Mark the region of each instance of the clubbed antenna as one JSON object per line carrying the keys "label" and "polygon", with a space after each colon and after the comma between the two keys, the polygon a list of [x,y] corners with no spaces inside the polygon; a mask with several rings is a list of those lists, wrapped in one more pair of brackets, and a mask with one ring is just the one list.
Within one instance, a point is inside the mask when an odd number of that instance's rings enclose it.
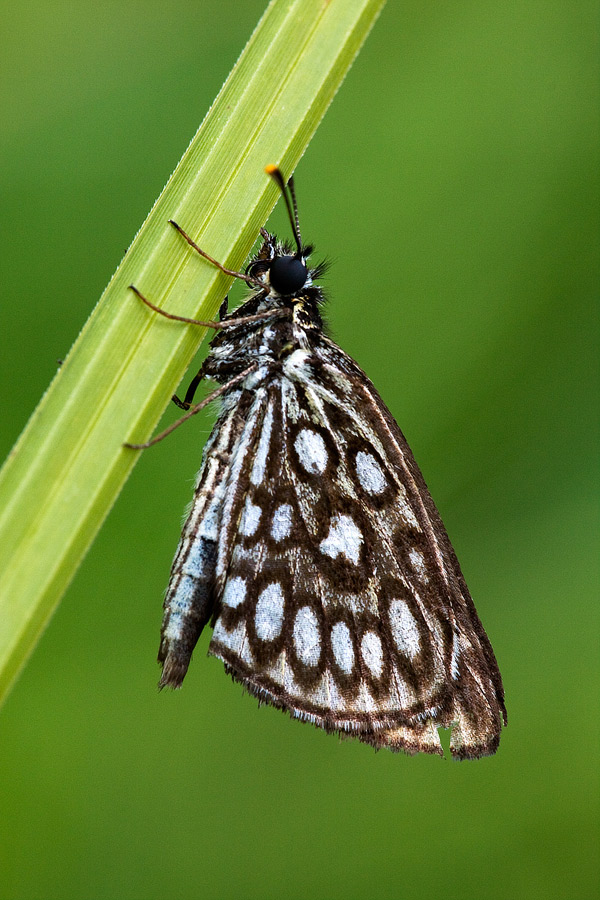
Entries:
{"label": "clubbed antenna", "polygon": [[290,177],[287,187],[281,170],[276,165],[269,165],[265,167],[265,172],[273,179],[280,189],[286,204],[291,225],[297,247],[297,255],[300,259],[302,248],[302,244],[299,224],[297,204],[293,181],[293,177]]}

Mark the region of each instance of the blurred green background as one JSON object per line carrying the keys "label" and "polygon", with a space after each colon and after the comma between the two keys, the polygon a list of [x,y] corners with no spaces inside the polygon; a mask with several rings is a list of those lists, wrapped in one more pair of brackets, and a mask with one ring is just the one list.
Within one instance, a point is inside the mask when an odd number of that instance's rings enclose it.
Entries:
{"label": "blurred green background", "polygon": [[[328,277],[332,333],[369,373],[406,433],[445,520],[503,672],[510,721],[495,758],[463,763],[397,756],[331,737],[258,705],[204,656],[209,636],[204,635],[182,692],[158,694],[156,656],[162,597],[210,419],[197,420],[143,456],[0,716],[0,897],[14,900],[213,898],[584,898],[597,896],[598,668],[597,466],[598,120],[596,5],[589,2],[424,2],[389,3],[298,168],[297,183],[304,236],[335,262]],[[262,0],[86,4],[8,1],[2,7],[0,168],[2,269],[1,451],[8,452],[239,54],[264,7]],[[270,224],[286,232],[284,211],[278,207]]]}

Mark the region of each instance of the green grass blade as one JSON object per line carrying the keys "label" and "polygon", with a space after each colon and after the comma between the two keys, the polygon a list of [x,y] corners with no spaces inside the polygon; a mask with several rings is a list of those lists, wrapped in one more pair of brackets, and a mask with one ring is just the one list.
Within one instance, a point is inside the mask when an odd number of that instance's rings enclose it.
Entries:
{"label": "green grass blade", "polygon": [[[139,455],[122,447],[124,441],[143,441],[150,435],[198,347],[202,329],[170,323],[144,307],[127,288],[132,281],[159,305],[181,315],[211,319],[231,280],[198,257],[166,223],[173,217],[214,256],[235,270],[242,265],[279,192],[264,172],[264,164],[277,163],[287,175],[292,172],[382,7],[384,0],[273,0],[218,97],[0,473],[0,700],[5,696],[67,586]],[[142,142],[132,134],[129,154],[141,153]]]}

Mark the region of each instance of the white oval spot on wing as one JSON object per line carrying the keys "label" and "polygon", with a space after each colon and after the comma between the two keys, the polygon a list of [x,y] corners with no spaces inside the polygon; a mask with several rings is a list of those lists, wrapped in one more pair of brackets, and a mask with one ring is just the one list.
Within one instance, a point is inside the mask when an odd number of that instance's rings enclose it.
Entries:
{"label": "white oval spot on wing", "polygon": [[354,564],[358,564],[363,537],[362,533],[351,517],[344,514],[335,514],[330,521],[330,528],[328,536],[320,543],[320,548],[323,553],[335,559],[338,555],[343,554]]}
{"label": "white oval spot on wing", "polygon": [[283,619],[284,607],[284,598],[281,586],[278,582],[268,585],[260,594],[257,603],[255,614],[255,626],[257,636],[263,640],[268,641],[274,640],[280,633]]}
{"label": "white oval spot on wing", "polygon": [[307,665],[316,665],[319,660],[321,652],[321,640],[316,616],[313,610],[309,606],[304,606],[297,612],[294,624],[293,635],[296,652],[300,660]]}
{"label": "white oval spot on wing", "polygon": [[399,651],[405,655],[412,659],[420,653],[421,647],[421,640],[419,630],[416,622],[408,606],[404,600],[396,599],[391,602],[389,611],[390,625],[393,638]]}
{"label": "white oval spot on wing", "polygon": [[361,653],[364,661],[374,677],[380,678],[383,667],[383,650],[381,641],[378,635],[371,631],[367,631],[363,636],[361,642]]}
{"label": "white oval spot on wing", "polygon": [[291,530],[292,520],[292,507],[288,504],[282,504],[274,511],[271,528],[271,534],[274,540],[278,541],[283,540],[289,536]]}
{"label": "white oval spot on wing", "polygon": [[350,633],[348,626],[342,622],[336,622],[331,629],[331,642],[333,654],[338,667],[346,674],[350,674],[354,667],[355,657],[354,650]]}
{"label": "white oval spot on wing", "polygon": [[247,497],[240,527],[241,533],[245,536],[252,536],[256,531],[259,523],[262,510],[259,506],[253,504],[250,498]]}
{"label": "white oval spot on wing", "polygon": [[324,440],[319,433],[311,429],[304,429],[300,430],[295,440],[294,446],[300,462],[304,469],[311,474],[322,474],[325,470],[328,460],[328,455]]}
{"label": "white oval spot on wing", "polygon": [[367,452],[359,451],[356,455],[356,470],[359,481],[364,490],[373,494],[380,494],[385,490],[387,483],[382,468],[375,458]]}
{"label": "white oval spot on wing", "polygon": [[227,581],[225,587],[223,595],[223,603],[228,606],[234,608],[238,607],[245,600],[247,587],[245,579],[240,577],[233,577]]}

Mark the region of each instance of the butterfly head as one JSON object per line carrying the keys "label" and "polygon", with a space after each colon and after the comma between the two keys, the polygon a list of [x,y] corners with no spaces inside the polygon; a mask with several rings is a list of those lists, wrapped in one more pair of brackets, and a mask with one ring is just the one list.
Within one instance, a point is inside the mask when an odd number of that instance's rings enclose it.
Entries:
{"label": "butterfly head", "polygon": [[265,241],[258,255],[249,266],[249,273],[260,279],[269,292],[283,298],[295,296],[311,283],[311,273],[306,263],[307,258],[312,251],[312,247],[302,245],[293,177],[287,184],[279,168],[270,164],[265,170],[278,186],[286,204],[295,243],[295,251],[292,245],[281,243],[264,229],[260,231]]}
{"label": "butterfly head", "polygon": [[280,295],[290,295],[294,294],[305,286],[308,276],[308,269],[302,256],[281,255],[275,257],[269,269],[269,278],[271,287]]}
{"label": "butterfly head", "polygon": [[281,242],[273,235],[262,229],[263,243],[257,255],[251,262],[246,271],[259,280],[263,289],[267,290],[269,295],[281,298],[292,298],[298,295],[306,287],[311,285],[313,272],[307,265],[307,260],[313,248],[309,246],[301,247],[297,252],[293,252],[293,248],[290,244]]}

